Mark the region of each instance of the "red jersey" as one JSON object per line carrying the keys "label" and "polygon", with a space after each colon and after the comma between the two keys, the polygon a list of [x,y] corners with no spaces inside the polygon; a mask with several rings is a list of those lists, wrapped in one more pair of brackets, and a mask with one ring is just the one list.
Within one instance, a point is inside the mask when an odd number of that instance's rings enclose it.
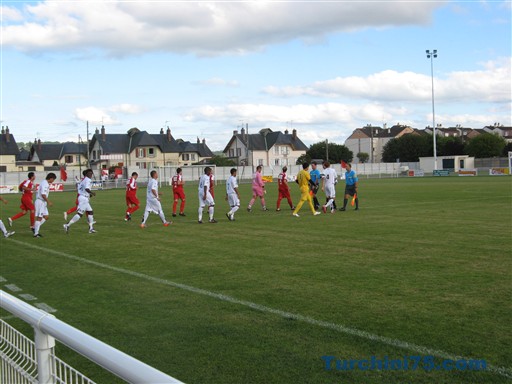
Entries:
{"label": "red jersey", "polygon": [[210,193],[212,196],[213,198],[214,196],[214,176],[211,172],[209,176],[210,182],[210,190],[209,188]]}
{"label": "red jersey", "polygon": [[[32,199],[33,195],[33,184],[31,180],[29,179],[27,179],[23,181],[19,186],[20,191],[22,191],[24,197]],[[28,188],[30,189],[28,190],[24,190],[23,187]]]}
{"label": "red jersey", "polygon": [[136,180],[132,176],[128,181],[126,185],[126,193],[129,194],[135,194],[137,189],[137,185]]}
{"label": "red jersey", "polygon": [[177,174],[172,177],[172,182],[171,180],[173,190],[182,189],[183,189],[183,184],[181,184],[182,180],[182,176],[181,174]]}
{"label": "red jersey", "polygon": [[285,172],[283,172],[278,175],[278,186],[279,190],[286,190],[288,189],[287,182],[287,177]]}

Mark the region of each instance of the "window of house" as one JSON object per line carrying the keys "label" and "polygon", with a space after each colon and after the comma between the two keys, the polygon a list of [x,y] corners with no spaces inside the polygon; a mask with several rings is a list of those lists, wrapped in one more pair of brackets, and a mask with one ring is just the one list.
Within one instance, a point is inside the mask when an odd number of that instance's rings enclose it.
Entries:
{"label": "window of house", "polygon": [[264,166],[263,165],[263,159],[258,159],[258,165]]}
{"label": "window of house", "polygon": [[234,157],[235,156],[234,153],[234,149],[229,149],[229,157]]}
{"label": "window of house", "polygon": [[137,156],[138,158],[142,158],[146,157],[146,149],[144,148],[138,148],[137,151]]}
{"label": "window of house", "polygon": [[96,150],[93,150],[92,154],[92,158],[94,159],[98,158],[96,156],[97,153]]}
{"label": "window of house", "polygon": [[274,160],[274,165],[278,166],[279,164],[279,159],[277,158],[275,159]]}
{"label": "window of house", "polygon": [[156,155],[155,148],[148,148],[148,156],[151,157],[155,157]]}
{"label": "window of house", "polygon": [[242,154],[242,149],[241,148],[237,148],[237,155],[239,158]]}
{"label": "window of house", "polygon": [[277,155],[279,154],[279,146],[274,146],[274,154]]}
{"label": "window of house", "polygon": [[7,166],[0,166],[0,172],[6,172],[7,170]]}
{"label": "window of house", "polygon": [[66,155],[65,158],[65,163],[73,163],[73,156],[71,155]]}
{"label": "window of house", "polygon": [[147,169],[147,164],[144,162],[136,162],[136,167],[138,167],[140,169]]}
{"label": "window of house", "polygon": [[29,166],[27,167],[28,169],[26,170],[30,172],[31,171],[35,172],[36,171],[36,167],[34,166]]}
{"label": "window of house", "polygon": [[281,146],[280,149],[280,153],[283,155],[287,155],[289,152],[289,147],[287,146]]}
{"label": "window of house", "polygon": [[182,160],[185,161],[189,161],[190,159],[190,158],[189,154],[182,154]]}
{"label": "window of house", "polygon": [[196,159],[196,154],[191,154],[190,158],[192,160],[190,161],[195,161]]}
{"label": "window of house", "polygon": [[75,158],[75,163],[80,163],[81,157],[80,155],[76,155]]}

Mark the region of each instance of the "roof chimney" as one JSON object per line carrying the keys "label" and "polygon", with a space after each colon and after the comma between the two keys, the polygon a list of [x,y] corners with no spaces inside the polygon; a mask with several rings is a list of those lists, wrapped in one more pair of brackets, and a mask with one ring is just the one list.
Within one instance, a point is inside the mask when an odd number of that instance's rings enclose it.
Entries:
{"label": "roof chimney", "polygon": [[166,132],[167,136],[167,140],[170,142],[172,137],[170,128],[168,127],[167,126],[167,130]]}
{"label": "roof chimney", "polygon": [[162,136],[164,133],[164,132],[163,128],[161,128],[160,133]]}
{"label": "roof chimney", "polygon": [[202,144],[205,145],[206,144],[205,139],[204,137],[202,140]]}
{"label": "roof chimney", "polygon": [[242,126],[241,133],[242,137],[246,136],[245,135],[245,130]]}
{"label": "roof chimney", "polygon": [[292,131],[292,138],[295,140],[297,137],[297,131],[298,130],[294,129]]}
{"label": "roof chimney", "polygon": [[95,133],[95,134],[99,134],[99,130],[96,126]]}
{"label": "roof chimney", "polygon": [[197,144],[201,143],[200,142],[200,140],[198,136],[197,138]]}
{"label": "roof chimney", "polygon": [[41,150],[41,140],[39,139],[37,140],[38,150]]}
{"label": "roof chimney", "polygon": [[105,141],[106,139],[105,129],[104,125],[102,125],[101,132],[102,140]]}
{"label": "roof chimney", "polygon": [[236,130],[233,131],[233,136],[236,136],[238,133],[238,131]]}
{"label": "roof chimney", "polygon": [[287,135],[289,134],[289,132],[287,128],[284,133]]}
{"label": "roof chimney", "polygon": [[5,129],[3,125],[1,129],[1,134],[5,134]]}
{"label": "roof chimney", "polygon": [[10,141],[10,135],[8,126],[6,126],[5,135],[6,133],[6,142],[9,143]]}

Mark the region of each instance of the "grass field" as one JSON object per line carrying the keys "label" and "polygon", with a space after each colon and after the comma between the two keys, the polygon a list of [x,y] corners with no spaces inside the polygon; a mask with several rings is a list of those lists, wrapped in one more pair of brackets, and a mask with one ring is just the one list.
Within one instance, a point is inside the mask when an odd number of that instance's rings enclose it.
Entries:
{"label": "grass field", "polygon": [[[69,236],[62,229],[62,212],[74,203],[74,193],[51,193],[50,220],[40,229],[45,238],[34,239],[28,229],[28,216],[15,222],[16,236],[0,240],[0,275],[7,280],[1,284],[14,284],[56,309],[56,317],[127,353],[187,383],[507,383],[512,379],[512,260],[512,185],[509,177],[445,178],[373,179],[360,181],[360,209],[313,217],[304,206],[300,218],[292,217],[288,209],[275,213],[276,185],[268,187],[268,212],[261,212],[257,204],[250,214],[245,209],[250,196],[250,185],[241,185],[242,205],[233,223],[227,220],[222,184],[216,188],[216,224],[197,224],[197,186],[187,185],[187,217],[177,217],[171,227],[164,228],[156,215],[151,215],[146,229],[138,228],[145,202],[145,188],[139,190],[142,206],[132,222],[123,222],[124,190],[99,191],[93,203],[98,234],[88,234],[85,219],[72,226]],[[405,356],[433,356],[437,366],[446,358],[485,359],[487,371],[436,370],[427,372],[423,363],[415,370],[349,370],[325,369],[324,355],[343,359],[401,359]],[[57,354],[101,384],[117,382],[111,376],[58,344]],[[17,211],[19,196],[6,195],[10,203],[1,207],[2,220]],[[171,219],[171,190],[163,187],[165,214]],[[30,329],[15,318],[7,321],[30,334]],[[291,185],[294,202],[298,202],[298,187]],[[338,204],[342,204],[342,187],[338,185]]]}

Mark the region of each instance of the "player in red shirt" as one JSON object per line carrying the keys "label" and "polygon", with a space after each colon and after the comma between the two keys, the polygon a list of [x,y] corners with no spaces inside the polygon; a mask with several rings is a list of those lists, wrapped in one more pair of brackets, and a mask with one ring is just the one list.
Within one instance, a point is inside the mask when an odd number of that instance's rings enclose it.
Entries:
{"label": "player in red shirt", "polygon": [[125,221],[131,220],[131,214],[140,208],[140,204],[139,200],[136,195],[137,185],[136,181],[138,177],[138,173],[133,172],[131,176],[126,185],[126,200],[127,208],[125,217]]}
{"label": "player in red shirt", "polygon": [[28,179],[24,180],[19,186],[19,190],[22,192],[21,203],[20,207],[22,211],[13,216],[8,218],[9,227],[10,225],[11,227],[14,221],[30,212],[30,226],[32,230],[34,228],[35,220],[35,207],[33,201],[33,193],[36,189],[33,183],[35,179],[35,172],[28,172]]}
{"label": "player in red shirt", "polygon": [[290,194],[289,186],[288,185],[286,171],[287,173],[287,168],[288,167],[284,166],[281,173],[279,174],[278,179],[278,194],[277,207],[276,211],[281,211],[280,204],[281,206],[281,199],[286,198],[291,209],[294,210],[295,208],[293,205]]}
{"label": "player in red shirt", "polygon": [[172,216],[176,218],[176,211],[178,200],[181,200],[179,216],[187,216],[184,214],[185,200],[185,195],[183,187],[185,183],[182,177],[182,169],[177,167],[176,174],[172,178],[172,185],[174,197],[173,205],[173,209]]}
{"label": "player in red shirt", "polygon": [[77,197],[76,195],[75,205],[69,209],[65,212],[64,213],[64,220],[67,221],[68,215],[69,215],[77,210],[78,206],[78,195],[79,197],[78,190],[78,185],[79,185],[81,181],[76,175],[75,177],[75,183],[77,191]]}

